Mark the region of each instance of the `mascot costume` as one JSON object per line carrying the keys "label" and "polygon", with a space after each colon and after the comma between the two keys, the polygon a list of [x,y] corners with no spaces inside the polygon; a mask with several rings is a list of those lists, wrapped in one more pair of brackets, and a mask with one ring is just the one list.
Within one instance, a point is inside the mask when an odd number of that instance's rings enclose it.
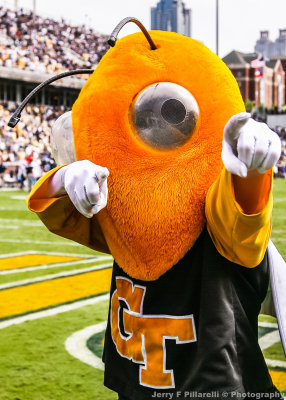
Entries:
{"label": "mascot costume", "polygon": [[[149,33],[136,18],[125,18],[115,29],[109,40],[110,48],[83,88],[72,109],[57,120],[52,131],[52,144],[58,167],[48,173],[36,183],[28,199],[28,205],[52,232],[114,257],[114,263],[110,294],[110,306],[104,347],[105,385],[119,394],[119,399],[140,400],[155,398],[194,398],[199,397],[236,398],[260,396],[281,398],[273,384],[258,343],[258,315],[267,291],[270,265],[279,264],[273,278],[276,293],[282,290],[279,269],[285,270],[282,258],[272,244],[268,246],[271,229],[272,197],[272,169],[279,157],[281,149],[279,137],[265,125],[254,121],[246,112],[236,80],[224,63],[201,43],[175,33],[155,31]],[[135,22],[143,31],[122,38],[115,44],[118,31],[129,21]],[[276,301],[281,334],[285,328],[284,299]],[[15,124],[19,118],[23,104],[13,115],[10,124]]]}

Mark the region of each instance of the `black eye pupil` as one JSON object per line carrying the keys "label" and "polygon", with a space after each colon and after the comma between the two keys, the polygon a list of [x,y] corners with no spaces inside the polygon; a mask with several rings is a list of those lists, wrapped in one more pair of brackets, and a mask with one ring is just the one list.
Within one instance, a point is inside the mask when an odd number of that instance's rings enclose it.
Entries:
{"label": "black eye pupil", "polygon": [[146,87],[138,93],[130,105],[129,113],[130,123],[135,136],[147,145],[158,150],[171,150],[179,148],[189,141],[195,131],[197,125],[199,114],[199,110],[197,102],[190,92],[182,86],[169,82],[159,82]]}
{"label": "black eye pupil", "polygon": [[165,121],[169,123],[169,124],[176,125],[183,122],[186,116],[186,111],[185,107],[182,102],[176,99],[167,99],[163,104],[161,108],[161,114]]}

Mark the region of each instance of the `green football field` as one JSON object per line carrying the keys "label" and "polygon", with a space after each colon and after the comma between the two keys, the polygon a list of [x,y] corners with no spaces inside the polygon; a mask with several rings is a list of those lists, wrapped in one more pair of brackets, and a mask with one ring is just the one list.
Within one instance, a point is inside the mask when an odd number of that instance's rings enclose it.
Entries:
{"label": "green football field", "polygon": [[[108,308],[108,294],[111,276],[112,258],[93,251],[52,234],[45,228],[35,214],[27,210],[24,200],[26,196],[25,191],[0,191],[0,331],[0,400],[108,400],[117,399],[116,395],[103,386],[103,366],[101,362],[105,324]],[[276,321],[273,317],[261,316],[259,331],[260,340],[273,380],[280,389],[286,392],[286,361],[279,338]],[[274,180],[274,206],[272,239],[286,260],[286,235],[285,231],[286,211],[286,180]]]}

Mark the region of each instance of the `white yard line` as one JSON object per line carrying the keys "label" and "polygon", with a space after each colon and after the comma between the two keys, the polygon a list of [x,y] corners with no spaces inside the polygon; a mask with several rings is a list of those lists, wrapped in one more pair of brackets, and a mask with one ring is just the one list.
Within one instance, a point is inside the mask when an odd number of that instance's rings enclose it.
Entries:
{"label": "white yard line", "polygon": [[42,222],[39,220],[18,219],[10,219],[0,218],[0,221],[1,225],[10,224],[10,226],[24,225],[27,226],[44,226]]}
{"label": "white yard line", "polygon": [[264,350],[270,347],[274,344],[280,341],[280,337],[278,329],[264,335],[259,339],[259,343],[261,350]]}
{"label": "white yard line", "polygon": [[[1,187],[0,190],[1,193],[2,191],[5,192],[13,191],[17,191],[20,189],[16,187]],[[28,197],[28,194],[27,195]]]}
{"label": "white yard line", "polygon": [[274,206],[275,204],[275,203],[286,202],[286,198],[278,198],[280,199],[276,198],[278,199],[274,199]]}
{"label": "white yard line", "polygon": [[20,268],[16,269],[9,269],[0,271],[0,276],[3,275],[7,275],[16,273],[27,272],[37,270],[42,270],[46,269],[55,268],[71,265],[87,264],[87,263],[103,261],[110,261],[113,259],[109,256],[98,256],[100,257],[90,258],[88,259],[63,262],[56,263],[52,264],[36,265],[36,266]]}
{"label": "white yard line", "polygon": [[59,273],[46,275],[44,276],[21,280],[15,282],[11,282],[3,284],[0,284],[0,290],[15,288],[19,286],[27,285],[45,281],[52,280],[58,278],[67,277],[95,271],[98,270],[109,267],[112,267],[112,263],[110,264],[111,263],[107,264],[102,264],[95,266],[69,271],[64,271]]}
{"label": "white yard line", "polygon": [[17,195],[11,196],[12,199],[17,200],[26,200],[26,199],[28,195],[27,193],[27,196],[21,195]]}
{"label": "white yard line", "polygon": [[[49,245],[53,245],[53,246],[57,245],[76,246],[82,246],[81,244],[74,242],[55,241],[41,241],[29,240],[25,240],[21,239],[21,243],[36,244],[42,245],[40,244]],[[15,239],[4,239],[0,238],[0,242],[15,243]]]}
{"label": "white yard line", "polygon": [[[274,328],[275,330],[269,333],[264,335],[259,339],[259,343],[261,350],[264,350],[270,347],[275,344],[275,343],[280,342],[280,337],[278,329],[278,324],[276,323],[264,322],[259,322],[258,326],[268,328]],[[286,368],[286,361],[275,360],[269,359],[265,359],[266,363],[268,367],[274,367]]]}
{"label": "white yard line", "polygon": [[98,324],[87,327],[81,330],[74,333],[66,340],[65,345],[66,349],[72,356],[89,365],[100,370],[104,370],[104,365],[101,359],[92,352],[87,348],[87,342],[89,338],[97,333],[104,331],[106,328],[107,322],[105,321]]}
{"label": "white yard line", "polygon": [[265,361],[268,367],[277,368],[286,368],[286,362],[284,361],[268,359],[265,359]]}
{"label": "white yard line", "polygon": [[5,206],[6,207],[0,206],[0,211],[16,211],[14,210],[21,211],[26,211],[26,209],[22,207],[14,207],[16,206],[12,207],[14,206],[9,207]]}
{"label": "white yard line", "polygon": [[278,329],[278,324],[275,322],[271,323],[273,322],[265,322],[259,321],[258,324],[259,327],[271,328]]}
{"label": "white yard line", "polygon": [[53,316],[62,313],[71,311],[86,306],[92,305],[109,299],[109,294],[105,294],[90,299],[80,300],[75,302],[71,304],[63,305],[46,310],[36,312],[22,316],[17,317],[13,318],[0,322],[0,329],[3,329],[13,325],[17,325],[27,321],[31,321],[39,319],[44,317]]}
{"label": "white yard line", "polygon": [[39,251],[29,250],[28,251],[12,253],[1,254],[0,256],[0,260],[2,258],[6,258],[22,256],[29,255],[45,255],[60,256],[79,257],[91,257],[93,258],[94,256],[90,254],[69,253],[53,252],[43,251]]}

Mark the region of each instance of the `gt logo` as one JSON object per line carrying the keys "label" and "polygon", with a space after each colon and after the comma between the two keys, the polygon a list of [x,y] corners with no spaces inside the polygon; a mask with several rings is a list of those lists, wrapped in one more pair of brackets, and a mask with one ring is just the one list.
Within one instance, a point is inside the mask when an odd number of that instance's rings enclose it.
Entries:
{"label": "gt logo", "polygon": [[[173,339],[179,344],[184,343],[188,343],[196,341],[196,335],[193,315],[182,316],[160,315],[143,315],[143,305],[146,287],[135,285],[127,278],[119,277],[115,280],[117,289],[113,293],[111,301],[111,332],[113,341],[119,354],[135,363],[140,364],[139,375],[139,379],[140,385],[155,388],[174,388],[175,386],[173,370],[166,370],[166,352],[165,343],[166,339]],[[125,302],[127,309],[121,306],[120,301]]]}

